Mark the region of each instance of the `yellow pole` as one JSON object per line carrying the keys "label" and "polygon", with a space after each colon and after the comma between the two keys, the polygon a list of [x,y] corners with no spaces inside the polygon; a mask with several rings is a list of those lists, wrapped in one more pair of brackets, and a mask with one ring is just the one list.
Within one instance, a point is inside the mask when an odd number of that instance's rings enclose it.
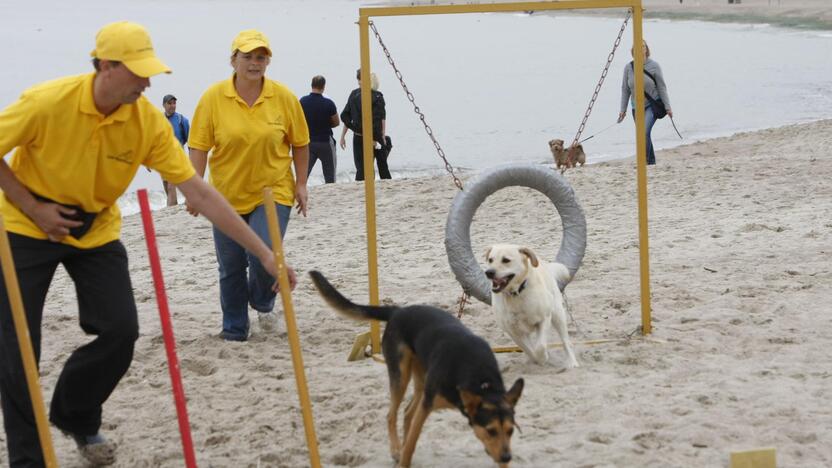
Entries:
{"label": "yellow pole", "polygon": [[271,188],[266,187],[264,191],[264,205],[269,226],[269,232],[278,272],[278,280],[292,356],[294,371],[302,412],[307,444],[309,450],[310,464],[313,468],[321,467],[317,441],[302,356],[291,296],[291,290],[287,270],[285,264],[280,230]]}
{"label": "yellow pole", "polygon": [[[638,194],[640,277],[642,324],[642,335],[648,335],[652,332],[649,260],[648,214],[647,193],[645,116],[644,109],[645,104],[644,91],[644,73],[634,73],[635,88],[634,93],[636,108],[637,180]],[[644,57],[640,52],[643,41],[643,13],[641,0],[635,0],[633,7],[633,44],[634,70],[643,70],[644,64]]]}
{"label": "yellow pole", "polygon": [[47,467],[58,467],[58,462],[54,450],[39,383],[39,376],[28,326],[11,251],[3,220],[0,215],[0,259],[16,332],[31,401],[33,408],[40,442]]}
{"label": "yellow pole", "polygon": [[[369,41],[369,21],[368,16],[362,14],[359,18],[360,47],[361,99],[363,139],[362,140],[363,154],[366,218],[369,289],[369,298],[370,304],[379,305],[377,242],[375,189],[374,185],[375,179],[374,167],[371,92]],[[378,321],[371,321],[371,335],[372,353],[380,353],[380,333]]]}

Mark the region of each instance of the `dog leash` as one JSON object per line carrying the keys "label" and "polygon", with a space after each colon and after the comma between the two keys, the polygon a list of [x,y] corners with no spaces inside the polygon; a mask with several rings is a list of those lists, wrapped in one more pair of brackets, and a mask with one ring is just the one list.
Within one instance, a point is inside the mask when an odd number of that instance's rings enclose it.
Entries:
{"label": "dog leash", "polygon": [[[598,135],[608,130],[621,122],[616,122],[612,124],[599,131],[594,134],[579,141],[578,144],[581,144],[586,141],[593,138]],[[675,124],[673,117],[669,117],[674,130],[680,139],[684,139]]]}
{"label": "dog leash", "polygon": [[579,141],[578,144],[580,144],[602,133],[616,125],[617,125],[618,121],[609,126],[594,134]]}
{"label": "dog leash", "polygon": [[674,131],[676,132],[680,139],[684,139],[683,138],[676,126],[672,116],[670,118]]}

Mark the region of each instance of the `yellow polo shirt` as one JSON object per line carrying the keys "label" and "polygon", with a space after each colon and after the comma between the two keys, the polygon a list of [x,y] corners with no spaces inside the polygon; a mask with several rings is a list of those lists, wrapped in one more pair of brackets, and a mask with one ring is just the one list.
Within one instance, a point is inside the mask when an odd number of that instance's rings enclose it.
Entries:
{"label": "yellow polo shirt", "polygon": [[188,147],[211,152],[208,160],[209,170],[209,181],[230,203],[239,214],[249,213],[262,203],[264,187],[272,187],[274,201],[284,205],[292,206],[294,202],[295,179],[292,170],[291,146],[299,147],[309,145],[309,133],[304,114],[297,97],[285,86],[275,81],[265,79],[261,94],[253,106],[249,107],[236,91],[232,78],[213,84],[201,97],[192,119]]}
{"label": "yellow polo shirt", "polygon": [[[142,96],[134,104],[123,104],[111,115],[105,116],[98,111],[93,101],[93,73],[58,79],[37,85],[24,92],[19,100],[0,112],[0,156],[16,149],[10,161],[10,167],[22,184],[32,192],[60,203],[79,206],[85,211],[99,213],[90,229],[80,240],[68,235],[62,242],[80,248],[92,248],[119,239],[122,216],[116,202],[129,186],[141,164],[159,172],[165,180],[176,184],[189,180],[195,172],[162,112]],[[47,239],[46,235],[3,194],[0,208],[7,231],[34,238]]]}

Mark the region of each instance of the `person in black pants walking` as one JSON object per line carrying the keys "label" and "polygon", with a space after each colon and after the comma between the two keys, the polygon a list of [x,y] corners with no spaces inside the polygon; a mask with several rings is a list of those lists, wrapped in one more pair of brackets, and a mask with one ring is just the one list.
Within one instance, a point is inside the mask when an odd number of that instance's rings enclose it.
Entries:
{"label": "person in black pants walking", "polygon": [[[138,24],[124,21],[108,24],[98,32],[92,63],[96,72],[58,79],[27,89],[17,101],[0,111],[0,155],[15,151],[9,163],[0,159],[0,211],[7,230],[36,361],[40,357],[42,313],[50,284],[58,266],[62,265],[75,284],[80,328],[92,338],[69,355],[54,388],[49,417],[53,426],[73,438],[83,456],[95,466],[115,463],[115,445],[98,432],[102,424],[102,407],[130,366],[139,328],[126,251],[120,240],[121,215],[116,201],[127,189],[141,165],[154,170],[181,190],[186,199],[218,227],[254,254],[273,278],[278,274],[272,251],[243,221],[221,195],[198,176],[165,118],[141,93],[150,85],[150,77],[171,70],[156,57],[147,30]],[[5,283],[0,281],[0,393],[9,464],[12,468],[42,468],[45,464]]]}
{"label": "person in black pants walking", "polygon": [[[340,140],[340,145],[343,150],[346,146],[346,134],[348,129],[353,131],[353,152],[356,169],[355,181],[364,181],[364,155],[363,151],[360,76],[360,68],[356,73],[356,77],[359,82],[359,87],[352,91],[341,114],[341,119],[344,124]],[[373,127],[372,132],[374,143],[374,156],[379,173],[380,179],[392,179],[387,163],[390,146],[386,137],[386,114],[384,96],[378,89],[378,79],[373,72],[371,78],[371,106]]]}
{"label": "person in black pants walking", "polygon": [[301,98],[300,102],[309,128],[310,139],[309,150],[310,155],[308,169],[308,175],[311,173],[317,161],[321,160],[325,183],[334,183],[336,179],[336,171],[337,165],[334,140],[332,130],[340,125],[340,121],[336,106],[332,100],[327,97],[323,96],[326,81],[323,76],[318,75],[312,78],[310,94]]}

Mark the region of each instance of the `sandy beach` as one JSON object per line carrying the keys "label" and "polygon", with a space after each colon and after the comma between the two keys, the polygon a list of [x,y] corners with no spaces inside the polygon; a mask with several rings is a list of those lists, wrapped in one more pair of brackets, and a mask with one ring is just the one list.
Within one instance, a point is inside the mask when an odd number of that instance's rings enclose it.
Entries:
{"label": "sandy beach", "polygon": [[[578,274],[566,290],[571,316],[570,331],[581,367],[563,371],[560,350],[554,350],[551,367],[532,364],[521,353],[497,355],[506,383],[523,376],[527,386],[517,408],[513,467],[728,467],[730,452],[766,447],[776,448],[778,467],[832,467],[832,332],[832,265],[832,119],[690,143],[657,152],[658,165],[648,168],[649,214],[653,335],[641,339],[635,159],[631,158],[573,169],[566,173],[587,216],[587,251]],[[221,317],[216,263],[210,224],[179,206],[153,212],[198,464],[204,467],[303,467],[309,462],[285,322],[271,335],[261,331],[252,312],[252,336],[246,344],[219,340]],[[338,316],[319,297],[305,272],[318,269],[355,302],[367,302],[368,292],[364,186],[354,181],[310,188],[310,217],[292,216],[285,242],[288,260],[298,270],[300,282],[293,296],[322,464],[327,467],[391,467],[386,426],[388,395],[386,367],[370,359],[347,363],[354,337],[369,328]],[[119,445],[117,467],[182,467],[184,463],[161,329],[140,216],[124,218],[122,240],[127,248],[141,329],[132,366],[105,406],[102,432]],[[457,189],[448,176],[387,180],[377,183],[380,290],[382,303],[427,303],[455,313],[461,289],[450,270],[444,247],[445,219]],[[563,231],[556,211],[541,193],[510,187],[484,202],[472,224],[472,243],[477,256],[494,242],[526,244],[547,260],[554,260]],[[832,29],[832,10],[827,0],[745,0],[735,5],[722,0],[644,0],[647,18],[759,22],[797,28]],[[60,268],[48,295],[44,312],[41,381],[47,405],[61,368],[72,350],[89,340],[79,329],[74,284]],[[427,422],[415,454],[413,468],[493,466],[462,416],[453,410],[434,413]],[[462,321],[494,346],[512,346],[487,305],[475,301],[466,307]],[[85,467],[71,440],[51,430],[61,467]],[[8,464],[5,448],[0,450],[0,467]],[[541,143],[540,162],[551,159]],[[341,164],[351,164],[350,155],[341,154]],[[464,184],[477,174],[462,172]]]}
{"label": "sandy beach", "polygon": [[[819,467],[832,465],[832,412],[830,408],[832,339],[826,305],[832,297],[829,240],[832,233],[832,160],[832,119],[706,141],[658,152],[658,165],[649,169],[650,248],[654,323],[653,342],[630,337],[640,322],[635,166],[632,159],[574,169],[566,173],[585,211],[588,225],[588,251],[576,278],[567,289],[573,340],[616,339],[614,343],[575,346],[582,368],[561,372],[559,351],[548,368],[530,364],[522,354],[497,355],[507,382],[524,376],[527,386],[516,413],[522,432],[514,436],[514,466],[655,467],[727,466],[730,451],[774,446],[781,467]],[[285,326],[268,337],[255,326],[249,343],[226,343],[217,338],[220,318],[215,261],[209,224],[177,207],[154,212],[198,461],[203,466],[307,466],[308,459]],[[387,381],[384,366],[371,360],[346,363],[354,336],[367,328],[339,317],[323,303],[305,275],[293,294],[323,465],[330,466],[392,467],[386,436]],[[127,246],[142,330],[131,369],[105,406],[103,429],[119,446],[117,467],[184,466],[158,317],[140,218],[126,217],[122,237]],[[379,261],[382,302],[426,303],[453,310],[461,289],[448,268],[443,243],[445,217],[456,190],[449,177],[390,180],[378,184]],[[289,260],[301,273],[313,268],[324,272],[344,293],[361,302],[367,297],[363,186],[353,182],[313,188],[310,217],[292,219],[286,239]],[[495,242],[510,241],[527,245],[552,260],[560,241],[560,221],[549,201],[527,189],[505,189],[486,200],[474,221],[472,236],[475,253]],[[42,380],[47,401],[67,354],[82,342],[72,284],[61,269],[50,291],[45,311]],[[490,467],[481,447],[459,414],[446,410],[430,417],[417,450],[413,466]],[[511,344],[484,303],[468,305],[462,321],[495,346]],[[62,466],[85,466],[69,440],[53,431]]]}

